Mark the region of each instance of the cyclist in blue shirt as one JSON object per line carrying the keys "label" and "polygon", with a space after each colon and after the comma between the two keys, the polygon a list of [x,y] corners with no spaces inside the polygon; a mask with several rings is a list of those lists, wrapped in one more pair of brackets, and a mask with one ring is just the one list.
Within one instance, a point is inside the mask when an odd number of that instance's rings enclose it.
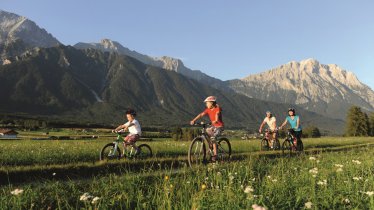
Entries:
{"label": "cyclist in blue shirt", "polygon": [[296,116],[295,109],[293,108],[289,108],[288,111],[288,115],[285,120],[280,127],[280,129],[287,124],[287,122],[289,123],[294,132],[295,136],[296,137],[298,141],[300,141],[302,133],[302,128],[300,122],[300,118],[297,114]]}

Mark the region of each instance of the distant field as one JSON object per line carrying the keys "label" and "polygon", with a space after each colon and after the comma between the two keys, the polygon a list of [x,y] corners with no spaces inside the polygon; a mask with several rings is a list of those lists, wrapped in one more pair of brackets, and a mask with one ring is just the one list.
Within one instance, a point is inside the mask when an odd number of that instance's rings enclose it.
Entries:
{"label": "distant field", "polygon": [[[186,156],[190,141],[176,142],[169,139],[155,139],[151,142],[147,142],[155,153],[155,157],[145,161],[127,160],[114,161],[113,163],[99,162],[99,151],[107,143],[112,141],[115,136],[106,136],[91,140],[30,140],[26,137],[44,135],[36,132],[21,133],[27,140],[0,140],[0,163],[0,209],[20,209],[61,208],[96,208],[103,209],[118,208],[131,209],[135,208],[162,209],[204,209],[210,207],[221,209],[248,209],[255,203],[271,209],[300,209],[309,201],[315,209],[343,209],[347,208],[374,209],[374,197],[370,195],[374,188],[374,160],[374,138],[344,138],[340,137],[313,139],[303,139],[307,155],[284,158],[278,152],[259,152],[259,140],[247,140],[231,139],[234,161],[224,164],[210,165],[192,170],[186,164]],[[85,192],[100,198],[97,202],[79,200]],[[24,190],[18,197],[10,193],[17,188]],[[68,132],[57,132],[52,135],[74,135]],[[315,173],[310,172],[313,168],[317,168]]]}

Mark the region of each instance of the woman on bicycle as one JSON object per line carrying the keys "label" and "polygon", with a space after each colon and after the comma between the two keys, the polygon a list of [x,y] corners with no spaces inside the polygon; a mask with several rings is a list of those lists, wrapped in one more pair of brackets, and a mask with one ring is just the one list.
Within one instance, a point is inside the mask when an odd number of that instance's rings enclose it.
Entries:
{"label": "woman on bicycle", "polygon": [[268,142],[272,149],[273,147],[273,142],[276,138],[277,132],[276,118],[274,117],[270,111],[266,111],[266,116],[265,118],[261,124],[259,129],[259,133],[261,133],[264,125],[267,124],[269,128],[269,134],[271,134]]}
{"label": "woman on bicycle", "polygon": [[211,143],[213,144],[213,152],[214,154],[212,158],[212,162],[216,160],[217,151],[217,147],[216,142],[218,136],[222,133],[224,125],[222,118],[222,110],[220,106],[216,103],[216,97],[214,96],[209,96],[203,101],[206,103],[206,107],[207,107],[203,112],[198,115],[191,121],[190,122],[191,125],[194,125],[196,120],[206,115],[208,115],[210,119],[212,124],[211,127],[210,127],[206,129],[207,133],[211,139]]}
{"label": "woman on bicycle", "polygon": [[288,115],[283,123],[280,127],[280,129],[287,124],[287,122],[289,123],[294,132],[295,138],[296,136],[297,141],[301,141],[302,129],[300,122],[300,118],[297,114],[296,116],[295,109],[293,108],[289,108],[288,111]]}

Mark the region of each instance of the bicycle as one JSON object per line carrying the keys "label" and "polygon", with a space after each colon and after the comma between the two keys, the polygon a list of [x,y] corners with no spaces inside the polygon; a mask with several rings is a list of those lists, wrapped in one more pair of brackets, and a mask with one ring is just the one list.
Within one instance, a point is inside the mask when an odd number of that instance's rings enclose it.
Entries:
{"label": "bicycle", "polygon": [[301,154],[303,151],[304,150],[303,143],[302,141],[297,139],[294,132],[296,132],[292,129],[288,129],[288,131],[285,139],[283,143],[282,144],[282,155],[287,155],[287,153],[290,157],[292,154],[292,153]]}
{"label": "bicycle", "polygon": [[[260,150],[263,151],[276,150],[280,150],[281,146],[276,133],[276,137],[274,140],[273,138],[271,143],[270,144],[270,139],[271,135],[275,132],[277,132],[277,130],[273,132],[269,131],[271,130],[266,129],[263,136],[264,136],[261,141]],[[273,145],[270,145],[271,144]]]}
{"label": "bicycle", "polygon": [[[201,134],[192,140],[189,148],[188,155],[188,162],[191,169],[193,165],[205,164],[211,161],[215,161],[211,158],[214,156],[213,147],[213,143],[208,135],[206,131],[207,127],[212,123],[206,123],[202,122],[199,124],[194,124],[195,126],[199,125],[202,126]],[[229,161],[231,154],[231,145],[228,139],[224,137],[219,137],[216,141],[217,148],[217,152],[216,161],[224,162],[225,161]]]}
{"label": "bicycle", "polygon": [[[122,136],[123,132],[115,132],[117,133],[117,137],[115,141],[111,143],[106,144],[102,149],[100,153],[100,159],[101,161],[105,160],[109,161],[110,160],[125,158],[131,159],[132,158],[140,159],[144,159],[152,157],[152,151],[150,146],[146,144],[141,144],[138,146],[136,146],[136,143],[129,143],[125,142],[123,137]],[[120,145],[123,144],[123,152],[121,152]]]}

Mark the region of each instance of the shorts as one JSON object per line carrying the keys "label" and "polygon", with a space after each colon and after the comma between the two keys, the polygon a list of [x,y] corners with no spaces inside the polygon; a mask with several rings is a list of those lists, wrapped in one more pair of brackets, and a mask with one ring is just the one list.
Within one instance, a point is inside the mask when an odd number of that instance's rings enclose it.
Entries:
{"label": "shorts", "polygon": [[206,129],[207,133],[209,137],[213,137],[215,138],[221,135],[224,129],[222,128],[224,127],[220,127],[210,126],[210,127]]}
{"label": "shorts", "polygon": [[140,137],[138,134],[130,134],[128,135],[124,138],[125,142],[125,143],[130,144],[132,144],[136,142]]}

